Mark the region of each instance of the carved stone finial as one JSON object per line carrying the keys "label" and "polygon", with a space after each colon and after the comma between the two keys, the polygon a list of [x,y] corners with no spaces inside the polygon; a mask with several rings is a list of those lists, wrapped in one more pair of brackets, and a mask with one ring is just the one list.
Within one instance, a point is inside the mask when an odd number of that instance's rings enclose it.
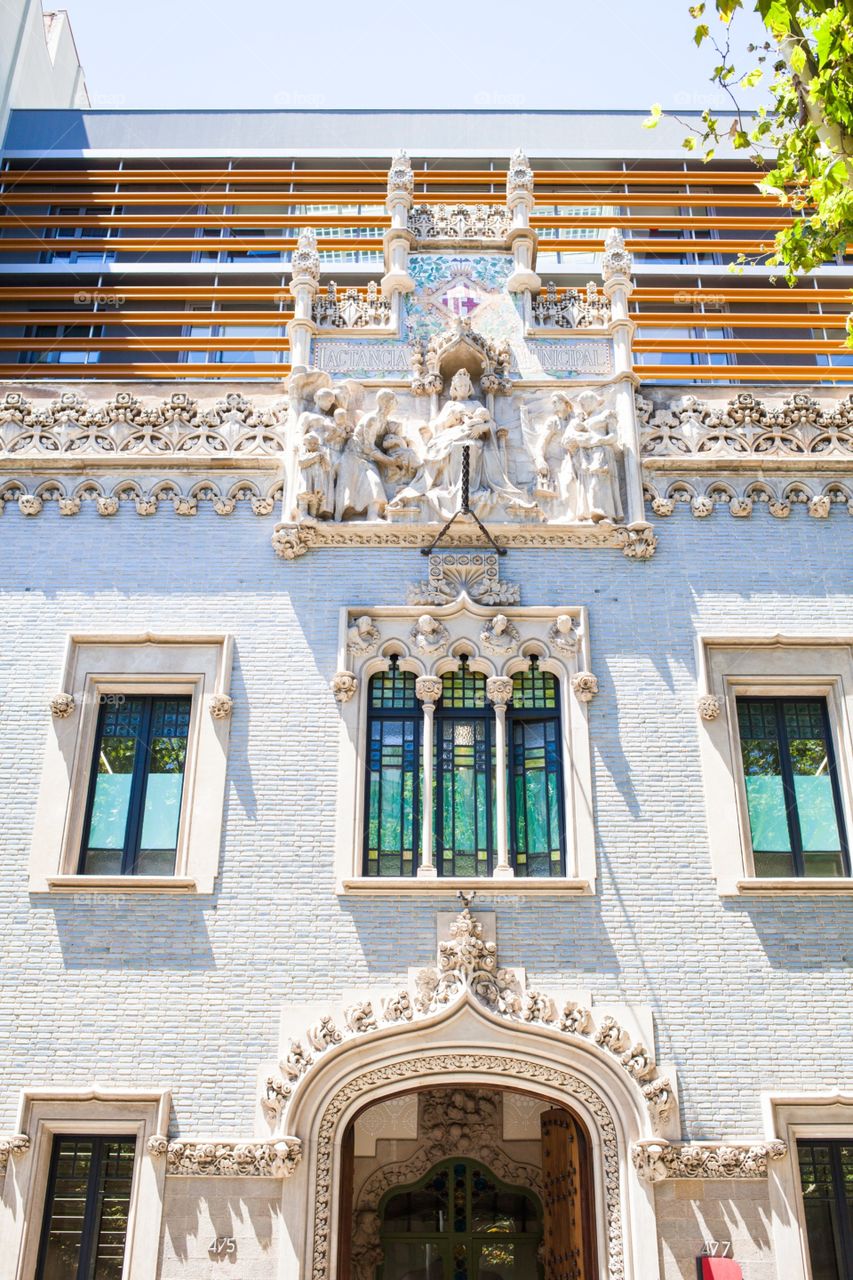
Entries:
{"label": "carved stone finial", "polygon": [[75,699],[71,693],[61,692],[54,695],[50,700],[50,709],[53,716],[58,719],[65,719],[69,717],[75,709]]}
{"label": "carved stone finial", "polygon": [[605,237],[605,245],[601,268],[602,272],[602,277],[605,282],[617,276],[629,277],[632,269],[632,256],[625,246],[624,238],[621,229],[613,227],[609,229]]}
{"label": "carved stone finial", "polygon": [[215,693],[210,697],[209,704],[210,713],[213,718],[219,720],[229,719],[233,710],[233,699],[228,695],[224,693]]}
{"label": "carved stone finial", "polygon": [[532,195],[534,182],[534,174],[526,155],[521,149],[516,149],[511,157],[507,174],[506,190],[508,198],[521,193]]}
{"label": "carved stone finial", "polygon": [[402,193],[406,195],[412,195],[414,188],[414,177],[410,160],[406,151],[402,149],[394,152],[388,174],[387,183],[388,194]]}
{"label": "carved stone finial", "polygon": [[319,281],[320,271],[320,257],[317,247],[317,236],[313,228],[306,228],[299,233],[297,247],[292,257],[292,272],[294,279],[298,277],[307,278],[315,282]]}

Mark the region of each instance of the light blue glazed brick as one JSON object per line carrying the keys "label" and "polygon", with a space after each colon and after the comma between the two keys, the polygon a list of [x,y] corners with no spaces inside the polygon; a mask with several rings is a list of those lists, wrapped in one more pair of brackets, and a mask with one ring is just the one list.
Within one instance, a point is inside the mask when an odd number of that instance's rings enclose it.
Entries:
{"label": "light blue glazed brick", "polygon": [[[28,520],[9,506],[0,522],[4,630],[0,653],[0,972],[0,1130],[12,1128],[19,1088],[58,1082],[169,1086],[173,1091],[175,1132],[241,1136],[251,1132],[256,1068],[276,1053],[280,1005],[289,1001],[334,1000],[344,973],[347,986],[395,983],[434,954],[435,910],[448,910],[446,898],[351,900],[334,896],[333,854],[339,711],[328,686],[337,665],[338,613],[344,605],[402,604],[406,583],[423,577],[423,558],[414,550],[327,550],[285,564],[269,548],[272,523],[241,512],[224,520],[204,510],[191,521],[164,511],[147,521],[126,510],[107,522],[87,507],[71,521],[52,511]],[[648,564],[605,551],[510,551],[502,575],[523,584],[524,603],[588,606],[599,695],[591,709],[600,893],[592,900],[533,900],[481,893],[476,905],[496,912],[502,961],[524,966],[536,986],[588,986],[597,1000],[641,1001],[655,1009],[659,1055],[677,1066],[685,1136],[760,1133],[759,1091],[850,1087],[849,1047],[837,1031],[852,1020],[853,902],[843,897],[720,901],[711,875],[699,761],[694,637],[698,630],[739,632],[749,627],[853,634],[849,573],[853,522],[841,513],[819,522],[798,511],[785,523],[759,512],[746,522],[718,513],[703,522],[683,512],[659,524],[660,549]],[[44,746],[50,727],[47,700],[58,688],[65,636],[71,631],[230,632],[235,638],[232,723],[221,874],[213,899],[151,897],[91,902],[27,894],[27,862]]]}

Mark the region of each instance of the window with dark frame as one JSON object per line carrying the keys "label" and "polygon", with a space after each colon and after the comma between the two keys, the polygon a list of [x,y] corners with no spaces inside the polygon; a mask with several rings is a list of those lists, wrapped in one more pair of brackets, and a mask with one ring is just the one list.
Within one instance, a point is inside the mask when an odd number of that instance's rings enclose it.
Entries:
{"label": "window with dark frame", "polygon": [[838,1140],[799,1140],[797,1146],[805,1218],[806,1232],[812,1280],[853,1280],[853,1138]]}
{"label": "window with dark frame", "polygon": [[88,795],[79,869],[81,874],[118,875],[172,875],[175,871],[192,698],[188,696],[134,696],[108,693],[100,707]]}
{"label": "window with dark frame", "polygon": [[836,877],[850,875],[840,792],[826,702],[823,698],[785,697],[737,698],[737,713],[755,873],[759,877]]}
{"label": "window with dark frame", "polygon": [[[487,695],[485,674],[473,671],[464,657],[457,670],[442,676],[442,693],[434,711],[433,787],[433,825],[436,870],[440,877],[490,877],[496,864],[496,773],[495,710]],[[421,843],[423,710],[416,696],[414,675],[400,670],[394,657],[388,671],[374,675],[369,682],[363,873],[368,876],[417,876]],[[506,719],[509,856],[517,877],[564,876],[565,872],[565,834],[560,687],[558,679],[532,660],[528,669],[513,676],[513,699]]]}
{"label": "window with dark frame", "polygon": [[127,1136],[56,1136],[53,1141],[36,1276],[36,1280],[122,1280],[136,1142]]}

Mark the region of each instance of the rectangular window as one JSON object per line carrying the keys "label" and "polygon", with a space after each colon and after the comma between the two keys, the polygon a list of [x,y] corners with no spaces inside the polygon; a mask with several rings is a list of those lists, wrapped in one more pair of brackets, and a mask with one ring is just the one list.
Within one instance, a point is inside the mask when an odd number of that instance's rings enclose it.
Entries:
{"label": "rectangular window", "polygon": [[367,779],[367,821],[365,855],[365,874],[370,875],[410,876],[416,872],[420,828],[419,817],[420,795],[420,708],[415,693],[415,676],[400,670],[394,661],[389,671],[373,677],[370,684],[370,713]]}
{"label": "rectangular window", "polygon": [[790,875],[832,877],[849,875],[839,788],[825,699],[819,698],[737,698],[738,722],[755,871],[756,876],[786,877]]}
{"label": "rectangular window", "polygon": [[800,1140],[797,1145],[812,1280],[853,1280],[853,1140],[831,1141]]}
{"label": "rectangular window", "polygon": [[95,1137],[55,1136],[53,1144],[36,1280],[121,1280],[123,1269],[136,1141],[125,1137]]}
{"label": "rectangular window", "polygon": [[99,714],[80,866],[82,874],[113,875],[123,874],[172,875],[175,868],[192,697],[130,696],[107,694]]}

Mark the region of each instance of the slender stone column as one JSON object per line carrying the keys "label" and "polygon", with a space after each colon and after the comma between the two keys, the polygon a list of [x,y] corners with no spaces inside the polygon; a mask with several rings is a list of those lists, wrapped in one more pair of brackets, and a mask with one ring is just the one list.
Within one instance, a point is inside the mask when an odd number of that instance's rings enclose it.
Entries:
{"label": "slender stone column", "polygon": [[507,282],[507,290],[512,293],[537,292],[541,289],[541,280],[533,269],[537,242],[536,233],[530,227],[530,214],[535,204],[533,193],[534,175],[527,158],[521,150],[513,153],[507,175],[506,199],[511,225],[507,241],[513,252],[514,262],[513,270]]}
{"label": "slender stone column", "polygon": [[413,201],[414,177],[406,151],[398,151],[394,156],[388,173],[386,207],[391,217],[391,227],[384,237],[386,272],[381,281],[381,290],[384,297],[414,291],[415,284],[408,270],[408,255],[415,242],[415,238],[408,228],[408,217]]}
{"label": "slender stone column", "polygon": [[510,676],[489,677],[486,687],[487,695],[495,708],[495,779],[497,860],[494,872],[495,879],[508,879],[514,877],[514,871],[509,862],[507,754],[506,719],[507,704],[512,700],[513,682]]}
{"label": "slender stone column", "polygon": [[287,327],[290,347],[290,361],[293,371],[310,367],[310,352],[311,340],[317,328],[313,318],[313,303],[319,288],[320,260],[315,232],[309,228],[299,233],[297,249],[292,259],[292,275],[289,290],[294,300],[294,315]]}
{"label": "slender stone column", "polygon": [[642,482],[638,424],[636,420],[632,343],[634,324],[629,314],[628,301],[633,291],[631,254],[625,247],[621,229],[612,228],[607,232],[602,263],[603,289],[611,304],[611,331],[614,347],[614,369],[615,375],[614,398],[625,465],[628,506],[627,518],[630,523],[645,520],[642,493]]}
{"label": "slender stone column", "polygon": [[434,790],[433,773],[434,751],[434,718],[435,704],[442,692],[442,681],[440,677],[427,676],[416,679],[416,695],[422,704],[424,716],[422,741],[423,783],[421,802],[421,858],[417,874],[419,878],[435,878],[437,874],[434,858],[433,835],[433,796]]}

